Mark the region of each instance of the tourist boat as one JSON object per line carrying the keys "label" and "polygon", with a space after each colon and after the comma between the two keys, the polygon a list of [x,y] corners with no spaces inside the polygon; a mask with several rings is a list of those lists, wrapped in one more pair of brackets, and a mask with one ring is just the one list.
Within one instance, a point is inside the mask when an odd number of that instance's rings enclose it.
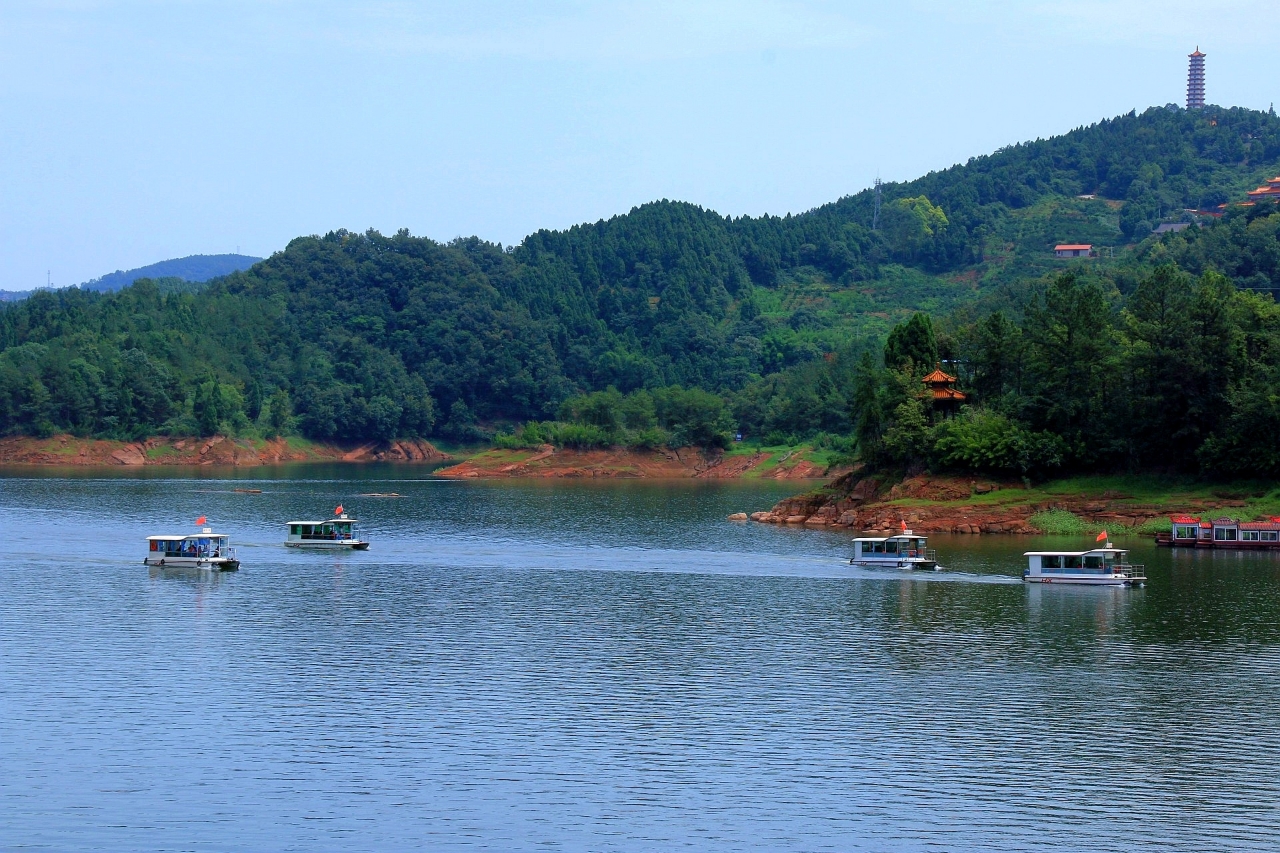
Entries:
{"label": "tourist boat", "polygon": [[284,544],[288,547],[324,550],[368,550],[370,543],[360,539],[354,531],[355,520],[350,518],[345,512],[339,512],[333,519],[322,521],[288,521],[288,537]]}
{"label": "tourist boat", "polygon": [[235,549],[229,546],[229,536],[222,534],[214,533],[212,528],[205,527],[199,533],[187,535],[180,534],[148,536],[148,553],[144,561],[145,565],[173,568],[191,568],[218,571],[233,571],[241,567]]}
{"label": "tourist boat", "polygon": [[1127,563],[1127,550],[1114,548],[1108,543],[1106,547],[1083,551],[1038,551],[1024,552],[1029,564],[1023,575],[1025,582],[1064,584],[1122,586],[1142,586],[1146,581],[1145,566]]}
{"label": "tourist boat", "polygon": [[938,569],[936,551],[926,548],[926,537],[916,535],[910,530],[904,529],[901,534],[884,537],[874,537],[858,538],[854,540],[854,554],[850,561],[851,565],[905,569]]}

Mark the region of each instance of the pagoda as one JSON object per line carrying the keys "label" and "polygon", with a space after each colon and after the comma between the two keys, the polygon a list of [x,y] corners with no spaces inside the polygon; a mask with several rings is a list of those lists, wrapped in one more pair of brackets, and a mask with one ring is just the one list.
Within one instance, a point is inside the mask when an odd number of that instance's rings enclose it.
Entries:
{"label": "pagoda", "polygon": [[1205,105],[1205,54],[1199,51],[1197,45],[1196,51],[1189,55],[1189,67],[1187,87],[1187,110],[1193,110],[1203,109]]}
{"label": "pagoda", "polygon": [[954,388],[957,378],[943,371],[937,362],[934,371],[923,377],[922,382],[929,387],[933,404],[935,410],[945,413],[953,413],[966,398],[965,394]]}

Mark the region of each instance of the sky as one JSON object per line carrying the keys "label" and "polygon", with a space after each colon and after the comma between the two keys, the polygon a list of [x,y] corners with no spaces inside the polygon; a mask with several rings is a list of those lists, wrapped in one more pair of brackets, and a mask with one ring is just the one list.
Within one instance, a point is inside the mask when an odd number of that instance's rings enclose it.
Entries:
{"label": "sky", "polygon": [[296,236],[346,230],[408,231],[443,241],[471,234],[509,246],[539,228],[562,228],[619,214],[655,198],[679,199],[732,215],[800,213],[883,180],[907,180],[1013,143],[1057,134],[1132,110],[1185,100],[1186,56],[1197,47],[1207,53],[1207,101],[1263,109],[1280,99],[1279,4],[1272,0],[912,0],[843,3],[824,0],[654,0],[647,3],[331,0],[5,0],[0,5],[0,290],[72,284],[169,258],[228,252],[267,256]]}

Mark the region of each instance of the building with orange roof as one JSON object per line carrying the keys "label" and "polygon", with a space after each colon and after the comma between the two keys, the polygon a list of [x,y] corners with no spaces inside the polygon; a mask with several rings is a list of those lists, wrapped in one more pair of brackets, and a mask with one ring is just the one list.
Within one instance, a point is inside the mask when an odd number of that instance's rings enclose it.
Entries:
{"label": "building with orange roof", "polygon": [[935,411],[940,411],[946,414],[953,413],[966,399],[966,395],[953,387],[958,378],[943,371],[939,362],[934,371],[923,377],[922,382],[929,387],[931,398]]}
{"label": "building with orange roof", "polygon": [[1093,248],[1091,244],[1060,244],[1054,247],[1055,256],[1058,258],[1067,258],[1092,257]]}
{"label": "building with orange roof", "polygon": [[1280,175],[1267,181],[1265,185],[1247,193],[1248,198],[1253,202],[1259,202],[1276,200],[1280,200]]}

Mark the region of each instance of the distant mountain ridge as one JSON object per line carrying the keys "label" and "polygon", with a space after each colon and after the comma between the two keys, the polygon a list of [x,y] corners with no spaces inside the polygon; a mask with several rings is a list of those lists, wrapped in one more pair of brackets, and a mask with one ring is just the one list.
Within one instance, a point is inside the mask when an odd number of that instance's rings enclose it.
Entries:
{"label": "distant mountain ridge", "polygon": [[[215,255],[194,255],[176,259],[170,259],[128,271],[117,271],[80,284],[79,289],[101,292],[111,292],[121,290],[140,278],[163,279],[175,279],[187,282],[202,283],[218,277],[247,269],[264,259],[258,257],[235,254],[219,254]],[[19,291],[0,290],[0,302],[22,301],[41,288],[31,290]],[[171,287],[165,291],[180,289]]]}
{"label": "distant mountain ridge", "polygon": [[117,271],[80,284],[81,289],[103,292],[116,291],[128,286],[140,278],[177,278],[192,282],[203,282],[221,276],[247,269],[262,260],[262,258],[237,254],[218,254],[214,255],[195,255],[163,261],[128,271]]}

